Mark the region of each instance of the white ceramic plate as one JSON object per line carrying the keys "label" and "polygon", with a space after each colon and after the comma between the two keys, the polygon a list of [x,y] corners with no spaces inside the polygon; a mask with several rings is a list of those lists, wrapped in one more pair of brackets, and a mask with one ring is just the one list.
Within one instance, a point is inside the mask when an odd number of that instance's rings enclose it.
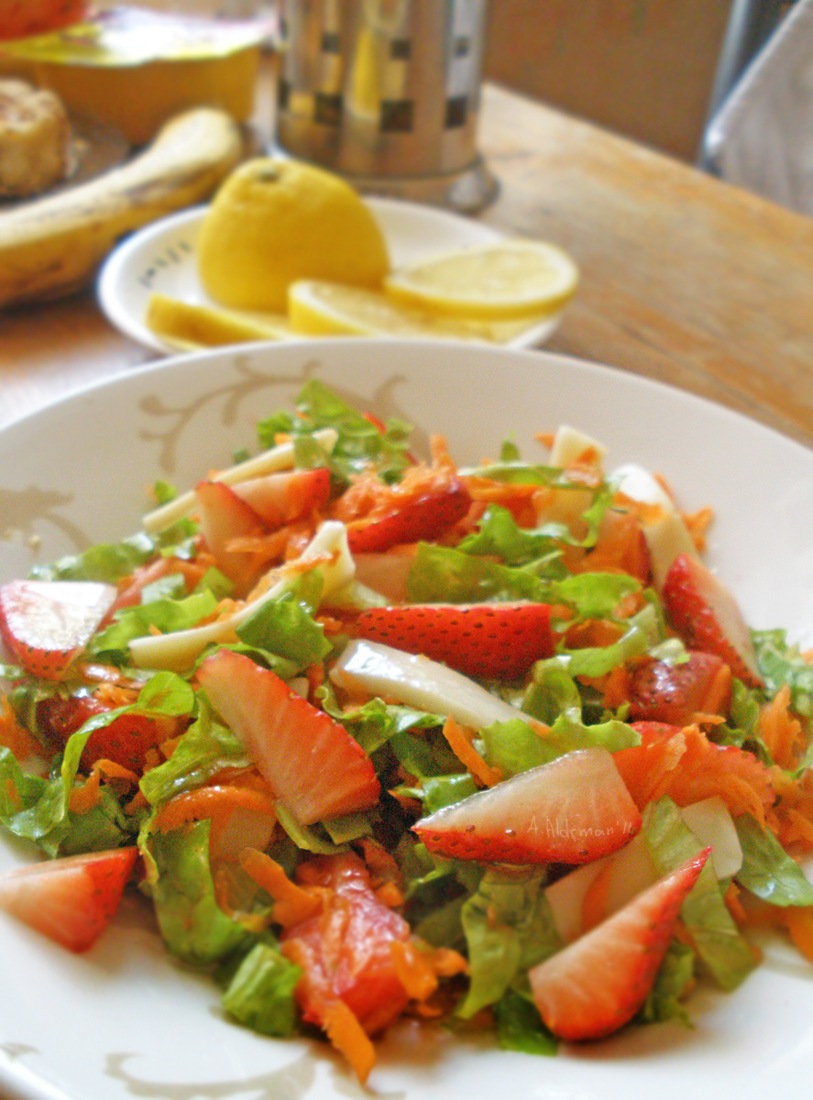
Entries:
{"label": "white ceramic plate", "polygon": [[[202,471],[228,462],[235,447],[254,442],[254,420],[289,404],[307,377],[317,376],[380,416],[398,414],[418,425],[420,442],[431,430],[446,433],[452,453],[461,463],[478,461],[511,435],[529,458],[535,454],[532,434],[569,422],[607,442],[611,466],[633,460],[667,475],[686,509],[712,504],[717,513],[710,540],[710,561],[737,593],[754,627],[783,626],[813,645],[813,452],[719,407],[625,373],[546,354],[432,344],[344,340],[234,349],[161,362],[70,397],[0,432],[0,581],[21,575],[35,562],[135,531],[146,504],[146,487],[158,476],[186,488]],[[322,1044],[265,1040],[224,1020],[214,985],[174,965],[160,945],[149,915],[131,898],[113,926],[89,954],[76,958],[0,913],[0,1095],[6,1100],[215,1100],[332,1100],[373,1095],[394,1100],[485,1100],[508,1094],[524,1100],[610,1100],[711,1098],[727,1087],[741,1100],[764,1100],[764,1095],[807,1096],[813,1071],[813,968],[773,944],[764,963],[734,995],[700,991],[690,1004],[695,1027],[656,1026],[547,1059],[495,1051],[489,1042],[400,1025],[387,1037],[365,1093]],[[29,851],[0,838],[0,870],[30,859]]]}
{"label": "white ceramic plate", "polygon": [[[150,294],[158,292],[196,304],[214,304],[202,288],[198,275],[195,248],[205,207],[195,207],[157,221],[132,235],[110,255],[102,269],[98,283],[99,302],[109,321],[123,333],[153,351],[178,354],[147,327],[144,320]],[[491,227],[468,218],[436,208],[399,200],[372,197],[365,200],[378,220],[388,245],[393,268],[402,268],[443,252],[499,240],[503,235]],[[562,316],[558,314],[526,330],[510,343],[512,347],[529,348],[541,345],[553,334]]]}

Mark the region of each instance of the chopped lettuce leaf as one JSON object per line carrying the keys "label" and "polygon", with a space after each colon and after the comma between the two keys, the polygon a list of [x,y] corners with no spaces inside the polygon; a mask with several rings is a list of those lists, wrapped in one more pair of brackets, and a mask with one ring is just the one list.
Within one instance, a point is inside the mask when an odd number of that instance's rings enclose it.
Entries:
{"label": "chopped lettuce leaf", "polygon": [[226,915],[217,905],[209,861],[209,821],[205,820],[164,833],[149,832],[143,842],[147,856],[147,889],[153,901],[160,931],[169,953],[186,963],[195,966],[204,966],[226,957],[246,942],[250,935],[243,926]]}
{"label": "chopped lettuce leaf", "polygon": [[242,742],[226,727],[214,720],[208,707],[201,706],[198,718],[183,734],[171,756],[163,763],[145,773],[140,781],[139,788],[151,806],[156,806],[182,792],[201,786],[223,769],[229,767],[246,767],[251,763]]}
{"label": "chopped lettuce leaf", "polygon": [[779,630],[755,631],[753,635],[759,667],[765,679],[768,692],[772,696],[784,684],[790,685],[792,706],[801,715],[808,719],[813,718],[813,664],[805,660],[797,646],[788,643],[786,632]]}
{"label": "chopped lettuce leaf", "polygon": [[505,995],[517,977],[561,948],[562,944],[556,931],[548,902],[544,894],[545,870],[528,870],[524,876],[492,868],[485,871],[477,890],[462,907],[462,922],[466,937],[470,966],[470,984],[467,994],[456,1013],[464,1018],[470,1018],[483,1008],[496,1003]]}
{"label": "chopped lettuce leaf", "polygon": [[242,642],[254,647],[267,650],[286,659],[297,672],[324,659],[333,647],[325,636],[323,626],[314,619],[311,612],[290,590],[278,599],[264,601],[237,629],[237,633]]}
{"label": "chopped lettuce leaf", "polygon": [[259,1033],[275,1037],[288,1037],[296,1031],[297,1017],[294,990],[302,972],[300,968],[290,962],[272,945],[261,942],[254,945],[242,960],[222,996],[223,1007],[234,1020]]}
{"label": "chopped lettuce leaf", "polygon": [[[728,991],[735,989],[755,967],[755,959],[748,944],[740,933],[724,902],[722,890],[708,860],[680,912],[701,961],[719,986]],[[642,830],[659,874],[666,875],[701,850],[701,845],[685,824],[678,808],[667,796],[646,806]]]}
{"label": "chopped lettuce leaf", "polygon": [[813,905],[813,886],[805,876],[801,867],[786,853],[773,833],[764,829],[751,815],[743,814],[734,820],[743,855],[743,865],[735,877],[738,883],[763,900],[780,907]]}
{"label": "chopped lettuce leaf", "polygon": [[42,580],[85,580],[106,583],[113,583],[127,576],[150,559],[155,554],[156,544],[148,535],[142,533],[117,543],[98,544],[77,555],[65,556],[50,564],[36,565],[32,571],[32,576]]}
{"label": "chopped lettuce leaf", "polygon": [[510,989],[494,1006],[495,1019],[499,1044],[502,1049],[528,1054],[547,1056],[555,1055],[558,1050],[558,1041],[546,1028],[532,999]]}
{"label": "chopped lettuce leaf", "polygon": [[691,1021],[682,1001],[694,982],[694,954],[689,946],[673,940],[661,965],[652,988],[636,1018],[639,1023],[653,1023],[669,1021],[677,1021],[690,1028]]}
{"label": "chopped lettuce leaf", "polygon": [[110,626],[98,633],[92,641],[89,651],[98,656],[118,652],[126,652],[131,640],[148,634],[154,629],[166,633],[188,629],[195,626],[216,611],[218,599],[212,592],[203,591],[178,599],[163,596],[149,603],[135,605],[118,611]]}

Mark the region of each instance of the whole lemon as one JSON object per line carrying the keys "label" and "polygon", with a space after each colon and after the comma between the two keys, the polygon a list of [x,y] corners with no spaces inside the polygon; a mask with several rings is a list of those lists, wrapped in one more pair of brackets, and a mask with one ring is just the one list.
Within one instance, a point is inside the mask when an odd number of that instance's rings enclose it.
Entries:
{"label": "whole lemon", "polygon": [[379,288],[390,267],[386,243],[375,217],[351,185],[332,173],[298,161],[262,156],[243,163],[227,178],[205,213],[197,245],[198,270],[205,291],[219,303],[237,309],[282,312],[286,310],[288,285],[301,278],[328,279],[362,287]]}

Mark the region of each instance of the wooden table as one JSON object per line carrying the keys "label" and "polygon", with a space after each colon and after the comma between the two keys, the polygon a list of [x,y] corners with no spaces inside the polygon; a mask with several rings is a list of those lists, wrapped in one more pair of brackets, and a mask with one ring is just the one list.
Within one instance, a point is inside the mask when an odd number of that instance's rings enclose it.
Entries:
{"label": "wooden table", "polygon": [[[548,348],[668,382],[738,410],[813,447],[813,222],[706,176],[688,166],[492,85],[484,89],[480,146],[501,185],[498,200],[478,217],[502,231],[557,241],[578,260],[583,285]],[[146,363],[153,355],[113,329],[99,311],[92,290],[71,300],[0,314],[0,426],[74,389]]]}

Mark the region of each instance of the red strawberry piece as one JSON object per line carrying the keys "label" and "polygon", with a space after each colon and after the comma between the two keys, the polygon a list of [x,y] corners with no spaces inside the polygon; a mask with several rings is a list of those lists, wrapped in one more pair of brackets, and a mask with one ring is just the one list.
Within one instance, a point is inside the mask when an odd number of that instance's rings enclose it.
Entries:
{"label": "red strawberry piece", "polygon": [[587,748],[566,754],[441,809],[419,821],[412,827],[429,850],[447,858],[523,864],[550,862],[581,865],[620,849],[641,827],[641,817],[620,776],[610,753],[602,748]]}
{"label": "red strawberry piece", "polygon": [[380,515],[348,522],[348,542],[352,552],[367,553],[384,551],[394,546],[425,540],[436,540],[466,516],[471,504],[471,497],[463,481],[457,478],[452,479],[427,488],[425,492],[409,498]]}
{"label": "red strawberry piece", "polygon": [[270,529],[276,529],[308,516],[315,510],[324,508],[328,502],[331,488],[330,473],[325,467],[309,470],[296,470],[277,472],[236,483],[232,487],[234,492],[256,512]]}
{"label": "red strawberry piece", "polygon": [[324,1027],[326,1010],[332,1002],[342,999],[369,1035],[379,1031],[400,1015],[409,999],[395,969],[392,946],[395,942],[406,943],[412,934],[408,923],[398,914],[383,904],[374,893],[367,868],[356,855],[349,853],[336,856],[318,857],[301,864],[297,871],[297,881],[303,888],[317,888],[323,903],[320,913],[284,930],[281,936],[284,954],[304,969],[296,994],[305,1021]]}
{"label": "red strawberry piece", "polygon": [[53,680],[61,679],[74,659],[81,653],[105,617],[117,594],[114,586],[94,582],[14,580],[0,588],[0,634],[14,660],[33,676]]}
{"label": "red strawberry piece", "polygon": [[[90,734],[81,757],[81,768],[87,771],[98,759],[108,759],[138,774],[144,770],[147,751],[182,732],[178,719],[126,712]],[[107,713],[111,706],[92,695],[65,697],[55,695],[39,702],[36,710],[37,724],[42,736],[56,747],[63,748],[69,737],[89,719]]]}
{"label": "red strawberry piece", "polygon": [[93,945],[108,925],[118,909],[124,890],[133,872],[138,854],[136,846],[70,856],[19,868],[0,876],[0,907],[39,932],[77,954],[85,951]]}
{"label": "red strawberry piece", "polygon": [[516,602],[510,603],[458,604],[419,604],[370,608],[360,612],[353,629],[357,637],[390,645],[394,648],[415,654],[421,654],[473,677],[514,680],[523,676],[535,661],[553,654],[554,648],[550,624],[550,608],[548,604]]}
{"label": "red strawberry piece", "polygon": [[651,659],[644,659],[631,670],[628,692],[631,718],[638,721],[656,721],[682,726],[692,723],[698,714],[727,715],[731,703],[732,677],[730,666],[714,653],[689,652],[687,662],[673,663]]}
{"label": "red strawberry piece", "polygon": [[370,759],[343,726],[290,689],[282,679],[244,655],[226,649],[217,651],[203,661],[198,671],[199,682],[217,712],[242,742],[276,796],[303,825],[321,820],[372,808],[380,797],[380,786]]}
{"label": "red strawberry piece", "polygon": [[236,494],[231,487],[220,481],[203,481],[196,486],[195,491],[200,529],[207,548],[214,557],[219,568],[235,585],[243,593],[253,580],[257,571],[255,556],[248,551],[232,549],[233,540],[260,536],[267,533],[267,528],[256,511]]}
{"label": "red strawberry piece", "polygon": [[733,674],[750,686],[759,687],[763,682],[758,669],[749,629],[734,596],[718,577],[702,561],[682,553],[674,561],[667,572],[662,591],[663,603],[672,626],[690,649],[715,653],[730,666]]}
{"label": "red strawberry piece", "polygon": [[560,1038],[571,1041],[593,1040],[608,1036],[628,1023],[644,1003],[671,942],[683,902],[694,885],[711,851],[706,849],[632,899],[626,906],[562,950],[529,971],[532,994],[545,1025]]}

